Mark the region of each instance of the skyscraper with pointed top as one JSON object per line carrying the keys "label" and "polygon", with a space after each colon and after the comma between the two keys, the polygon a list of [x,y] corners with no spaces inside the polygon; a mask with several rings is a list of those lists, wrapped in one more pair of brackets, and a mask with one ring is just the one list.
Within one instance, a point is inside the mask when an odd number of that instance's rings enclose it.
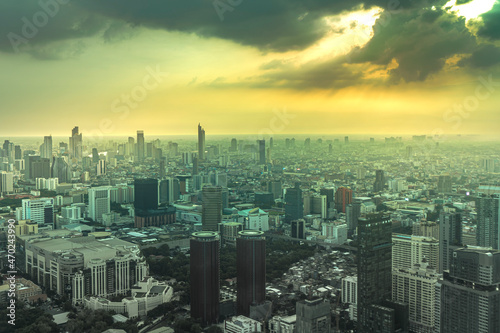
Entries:
{"label": "skyscraper with pointed top", "polygon": [[198,127],[198,158],[201,162],[202,161],[205,159],[205,131],[199,122]]}

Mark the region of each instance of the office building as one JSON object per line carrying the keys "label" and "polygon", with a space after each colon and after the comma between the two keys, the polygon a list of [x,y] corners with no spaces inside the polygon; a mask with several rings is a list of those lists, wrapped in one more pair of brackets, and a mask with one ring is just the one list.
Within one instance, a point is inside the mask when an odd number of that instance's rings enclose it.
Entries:
{"label": "office building", "polygon": [[137,160],[140,164],[141,163],[144,161],[145,155],[144,132],[143,130],[138,130],[137,133],[137,143],[136,147],[137,153]]}
{"label": "office building", "polygon": [[76,126],[72,129],[72,133],[70,138],[69,139],[69,145],[70,153],[73,158],[80,159],[83,157],[83,150],[82,133],[79,133],[79,128],[80,127]]}
{"label": "office building", "polygon": [[440,314],[436,310],[435,304],[436,294],[435,286],[442,275],[438,274],[435,268],[431,268],[426,262],[421,264],[415,264],[411,269],[401,269],[393,270],[392,277],[392,299],[401,302],[408,303],[409,309],[409,324],[411,332],[426,333],[434,333],[435,327],[435,316]]}
{"label": "office building", "polygon": [[305,220],[302,219],[298,220],[291,221],[291,231],[290,235],[292,238],[305,239],[306,235]]}
{"label": "office building", "polygon": [[148,266],[137,245],[115,238],[109,238],[97,240],[94,236],[90,235],[86,237],[42,238],[34,242],[27,241],[33,236],[20,236],[25,245],[26,272],[33,277],[33,281],[48,289],[53,291],[60,295],[66,295],[72,300],[73,304],[81,303],[86,295],[92,295],[104,297],[114,295],[123,295],[130,291],[133,285],[148,275]]}
{"label": "office building", "polygon": [[335,209],[339,212],[346,213],[346,206],[352,203],[352,197],[353,191],[350,189],[345,187],[342,187],[338,188],[335,194]]}
{"label": "office building", "polygon": [[0,195],[12,194],[14,190],[13,186],[14,182],[13,174],[12,172],[8,172],[2,171],[0,174]]}
{"label": "office building", "polygon": [[361,215],[361,203],[357,202],[353,202],[353,203],[346,205],[346,220],[348,228],[348,235],[351,236],[355,234],[358,224],[358,219]]}
{"label": "office building", "polygon": [[300,183],[295,183],[295,188],[287,188],[285,196],[285,222],[289,223],[294,220],[302,219],[304,215],[303,199],[302,195],[302,191],[300,188]]}
{"label": "office building", "polygon": [[327,209],[334,208],[334,198],[335,190],[332,188],[324,188],[320,189],[320,195],[326,195],[327,199]]}
{"label": "office building", "polygon": [[33,160],[30,166],[30,173],[31,179],[42,178],[51,178],[50,161],[48,158],[39,158],[37,159]]}
{"label": "office building", "polygon": [[403,269],[411,269],[416,264],[420,264],[425,261],[430,268],[439,269],[439,241],[433,238],[430,238],[419,236],[400,234],[392,234],[392,270]]}
{"label": "office building", "polygon": [[451,176],[449,175],[440,175],[438,179],[438,183],[437,188],[438,193],[451,193],[452,191],[452,187]]}
{"label": "office building", "polygon": [[445,273],[439,284],[440,318],[440,333],[459,333],[480,332],[489,333],[500,332],[500,252],[496,250],[477,247],[456,249],[453,253],[450,271]]}
{"label": "office building", "polygon": [[260,165],[266,164],[266,157],[265,144],[265,140],[257,140],[258,145],[259,159],[259,161],[258,159]]}
{"label": "office building", "polygon": [[462,231],[462,221],[460,213],[447,213],[443,212],[440,214],[439,233],[439,255],[440,259],[438,271],[441,275],[444,270],[449,270],[453,251],[463,246]]}
{"label": "office building", "polygon": [[134,220],[134,226],[137,228],[141,228],[150,226],[154,226],[159,227],[169,224],[174,224],[176,221],[176,207],[171,206],[154,209],[144,210],[136,210]]}
{"label": "office building", "polygon": [[249,317],[255,318],[256,314],[252,313],[252,308],[261,305],[265,304],[266,272],[266,250],[265,237],[263,231],[254,231],[246,230],[238,232],[237,245],[237,313]]}
{"label": "office building", "polygon": [[269,231],[269,214],[259,208],[254,208],[245,210],[238,211],[238,221],[244,225],[244,229],[250,230],[265,231]]}
{"label": "office building", "polygon": [[304,300],[296,303],[296,333],[331,333],[331,316],[330,303],[321,299],[315,299],[313,300]]}
{"label": "office building", "polygon": [[198,158],[200,161],[204,161],[206,157],[205,156],[205,131],[201,125],[199,123],[198,126]]}
{"label": "office building", "polygon": [[51,177],[53,178],[57,178],[59,183],[70,183],[71,181],[71,170],[64,158],[60,157],[53,157],[52,161],[51,170]]}
{"label": "office building", "polygon": [[431,237],[435,238],[436,239],[440,239],[439,232],[440,224],[435,222],[430,222],[424,220],[419,222],[415,222],[412,227],[412,235],[418,236]]}
{"label": "office building", "polygon": [[269,182],[268,183],[268,192],[271,192],[273,195],[273,199],[276,199],[281,198],[282,194],[282,190],[281,181],[271,181]]}
{"label": "office building", "polygon": [[97,176],[102,176],[106,175],[106,161],[104,160],[99,160],[96,166],[97,170]]}
{"label": "office building", "polygon": [[31,220],[39,225],[46,224],[54,225],[54,198],[38,198],[36,199],[22,199],[22,220]]}
{"label": "office building", "polygon": [[373,188],[373,192],[381,192],[384,188],[385,184],[385,180],[384,171],[382,170],[376,170],[376,177]]}
{"label": "office building", "polygon": [[17,237],[25,235],[33,235],[38,233],[38,225],[39,224],[34,221],[28,220],[17,220],[15,224],[15,233],[16,237]]}
{"label": "office building", "polygon": [[224,245],[227,245],[236,247],[237,237],[238,239],[238,233],[244,229],[242,223],[234,222],[224,222],[226,223],[221,223],[219,226],[219,233],[221,236],[222,241]]}
{"label": "office building", "polygon": [[134,179],[134,207],[136,211],[143,210],[158,209],[158,179],[147,178],[149,179]]}
{"label": "office building", "polygon": [[52,136],[45,136],[44,138],[44,142],[40,147],[40,154],[41,158],[45,158],[51,160],[52,160]]}
{"label": "office building", "polygon": [[357,298],[358,298],[357,294],[358,288],[357,281],[357,277],[355,276],[348,276],[344,278],[342,278],[341,293],[341,297],[342,303],[349,304],[357,304]]}
{"label": "office building", "polygon": [[101,187],[96,187],[88,189],[89,209],[89,216],[93,221],[98,222],[103,222],[103,214],[107,214],[110,213],[110,187],[105,186]]}
{"label": "office building", "polygon": [[205,231],[193,233],[190,242],[190,274],[191,308],[191,317],[196,320],[200,320],[202,325],[214,324],[218,322],[219,316],[220,276],[219,244],[220,240],[219,235],[215,232],[209,232]]}
{"label": "office building", "polygon": [[204,231],[218,231],[218,224],[222,222],[222,188],[219,186],[210,186],[208,185],[203,187],[202,192],[202,223]]}
{"label": "office building", "polygon": [[287,317],[280,316],[276,316],[272,317],[269,321],[269,333],[295,333],[296,331],[296,315],[291,315],[293,316],[285,316]]}
{"label": "office building", "polygon": [[483,247],[491,247],[494,249],[500,249],[500,211],[500,198],[497,196],[493,196],[489,197],[484,197],[478,198],[476,202],[477,220],[477,228],[476,233],[477,241],[477,245]]}
{"label": "office building", "polygon": [[243,316],[235,316],[231,318],[224,321],[224,333],[254,333],[263,332],[263,324],[259,321]]}

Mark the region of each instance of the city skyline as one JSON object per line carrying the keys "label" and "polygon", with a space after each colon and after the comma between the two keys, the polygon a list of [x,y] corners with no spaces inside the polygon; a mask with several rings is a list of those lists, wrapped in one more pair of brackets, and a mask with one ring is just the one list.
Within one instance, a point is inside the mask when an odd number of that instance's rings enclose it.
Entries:
{"label": "city skyline", "polygon": [[1,3],[0,68],[4,74],[0,80],[3,118],[0,128],[1,136],[67,136],[67,129],[77,124],[84,136],[96,133],[106,136],[130,135],[138,129],[154,135],[192,135],[196,123],[200,121],[211,135],[227,135],[271,132],[276,135],[318,133],[447,135],[466,134],[497,135],[499,88],[500,83],[498,34],[495,26],[500,10],[500,3],[494,0],[452,1],[433,1],[432,6],[423,1],[341,1],[327,5],[316,1],[306,4],[276,3],[238,1],[233,3],[200,1],[192,7],[173,3],[157,3],[135,7],[131,1],[122,2],[117,10],[112,4],[93,2],[53,0],[39,3],[31,0],[22,4]]}

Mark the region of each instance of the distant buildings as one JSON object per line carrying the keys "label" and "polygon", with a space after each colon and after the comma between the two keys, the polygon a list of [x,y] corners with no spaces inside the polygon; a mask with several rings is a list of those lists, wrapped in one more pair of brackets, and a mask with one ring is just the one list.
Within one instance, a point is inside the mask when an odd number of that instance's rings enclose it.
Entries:
{"label": "distant buildings", "polygon": [[382,170],[376,170],[376,178],[373,187],[373,192],[381,192],[384,188],[386,180],[385,181],[384,171]]}
{"label": "distant buildings", "polygon": [[144,161],[145,155],[145,150],[144,135],[144,131],[142,130],[138,130],[137,133],[137,145],[136,143],[137,159],[139,163],[142,163]]}
{"label": "distant buildings", "polygon": [[301,219],[297,220],[291,221],[291,231],[290,236],[293,238],[305,239],[306,237],[305,233],[306,231],[305,224],[305,220]]}
{"label": "distant buildings", "polygon": [[302,191],[300,188],[300,183],[296,183],[294,188],[287,188],[285,196],[285,222],[289,223],[294,220],[302,219],[304,214]]}
{"label": "distant buildings", "polygon": [[110,213],[110,188],[106,186],[101,187],[97,187],[88,189],[89,207],[89,216],[93,221],[98,222],[103,222],[103,214],[107,214]]}
{"label": "distant buildings", "polygon": [[405,269],[409,269],[413,268],[415,264],[421,264],[422,262],[426,262],[430,268],[438,269],[439,265],[439,242],[437,239],[411,235],[397,234],[392,234],[392,270]]}
{"label": "distant buildings", "polygon": [[198,125],[198,158],[200,161],[204,161],[205,159],[205,131],[201,125],[199,123]]}
{"label": "distant buildings", "polygon": [[449,270],[451,261],[452,259],[453,251],[457,249],[463,245],[462,228],[462,221],[460,213],[447,213],[443,212],[440,214],[439,233],[439,254],[440,260],[438,270],[438,272],[442,274],[444,270]]}
{"label": "distant buildings", "polygon": [[83,156],[83,150],[82,133],[79,133],[79,129],[78,126],[77,126],[72,129],[71,137],[69,139],[69,145],[70,155],[74,158],[78,160],[80,160]]}
{"label": "distant buildings", "polygon": [[477,200],[477,229],[476,233],[478,246],[487,247],[491,247],[494,249],[500,249],[500,198],[496,195],[491,197],[482,197]]}
{"label": "distant buildings", "polygon": [[452,187],[451,176],[447,175],[440,175],[438,179],[438,185],[437,187],[438,193],[451,193],[452,191]]}
{"label": "distant buildings", "polygon": [[22,219],[27,220],[31,220],[39,225],[43,224],[47,224],[54,225],[54,198],[39,198],[37,199],[22,199]]}
{"label": "distant buildings", "polygon": [[202,192],[202,225],[204,231],[218,231],[218,224],[222,222],[222,187],[218,186],[207,186],[209,185],[203,187]]}
{"label": "distant buildings", "polygon": [[2,171],[0,174],[0,195],[5,194],[12,194],[14,190],[13,185],[13,173],[9,172]]}
{"label": "distant buildings", "polygon": [[231,318],[224,321],[224,333],[254,333],[263,332],[263,326],[261,322],[252,319],[244,316],[235,316]]}
{"label": "distant buildings", "polygon": [[193,233],[190,242],[190,277],[191,299],[191,317],[197,320],[200,320],[203,325],[218,323],[219,315],[220,277],[219,245],[220,240],[219,235],[215,232],[204,231]]}
{"label": "distant buildings", "polygon": [[346,213],[346,206],[352,203],[352,199],[353,191],[350,189],[345,187],[342,187],[338,188],[335,194],[335,207],[338,212]]}

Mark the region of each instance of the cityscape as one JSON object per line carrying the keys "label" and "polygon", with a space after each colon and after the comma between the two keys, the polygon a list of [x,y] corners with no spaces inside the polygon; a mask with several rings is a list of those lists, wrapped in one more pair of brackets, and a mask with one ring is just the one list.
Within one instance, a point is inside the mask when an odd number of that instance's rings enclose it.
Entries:
{"label": "cityscape", "polygon": [[132,0],[8,0],[0,2],[0,227],[0,333],[500,333],[500,155],[499,151],[500,59],[500,0],[271,1],[219,0],[176,1]]}

